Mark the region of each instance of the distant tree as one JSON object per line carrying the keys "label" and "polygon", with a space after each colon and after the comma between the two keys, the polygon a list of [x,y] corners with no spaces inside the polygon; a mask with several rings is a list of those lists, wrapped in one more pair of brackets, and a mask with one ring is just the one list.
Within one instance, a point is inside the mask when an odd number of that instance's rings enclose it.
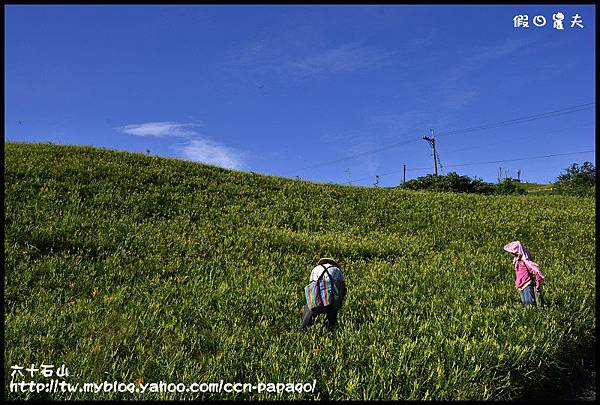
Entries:
{"label": "distant tree", "polygon": [[495,185],[496,190],[496,194],[525,194],[526,192],[522,187],[518,187],[514,181],[510,178],[506,178]]}
{"label": "distant tree", "polygon": [[564,170],[566,171],[558,176],[557,180],[554,184],[554,193],[566,195],[577,195],[581,196],[590,195],[595,195],[595,166],[590,162],[586,161],[581,165],[574,163]]}

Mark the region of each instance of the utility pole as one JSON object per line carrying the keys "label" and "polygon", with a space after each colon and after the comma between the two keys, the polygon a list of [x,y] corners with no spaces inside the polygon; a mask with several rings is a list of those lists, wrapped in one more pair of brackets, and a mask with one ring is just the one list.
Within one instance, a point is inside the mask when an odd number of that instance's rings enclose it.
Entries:
{"label": "utility pole", "polygon": [[403,167],[403,183],[405,183],[406,179],[406,164],[404,164]]}
{"label": "utility pole", "polygon": [[427,137],[428,136],[423,136],[423,139],[429,141],[433,149],[434,169],[434,175],[437,176],[437,162],[435,144],[434,131],[435,130],[431,129],[431,138]]}

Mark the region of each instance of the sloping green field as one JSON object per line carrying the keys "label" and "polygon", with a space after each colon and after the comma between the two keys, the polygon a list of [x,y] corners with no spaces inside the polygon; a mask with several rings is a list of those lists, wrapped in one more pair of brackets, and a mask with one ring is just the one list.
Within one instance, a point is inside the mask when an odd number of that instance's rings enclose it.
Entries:
{"label": "sloping green field", "polygon": [[[197,398],[202,399],[248,398],[261,399],[512,399],[566,384],[574,378],[576,367],[595,345],[595,199],[538,195],[516,196],[489,196],[418,192],[320,184],[232,171],[195,163],[93,148],[8,142],[5,146],[5,333],[5,386],[8,398],[95,399]],[[311,383],[316,379],[315,394],[282,393],[63,393],[10,393],[11,365],[67,365],[69,383],[212,383]],[[348,297],[338,317],[339,327],[331,334],[318,324],[305,334],[298,332],[304,303],[303,289],[317,258],[327,255],[338,259],[348,284]],[[546,310],[523,309],[514,282],[511,258],[501,247],[514,239],[524,242],[545,274]],[[23,381],[47,382],[43,376],[26,374]]]}

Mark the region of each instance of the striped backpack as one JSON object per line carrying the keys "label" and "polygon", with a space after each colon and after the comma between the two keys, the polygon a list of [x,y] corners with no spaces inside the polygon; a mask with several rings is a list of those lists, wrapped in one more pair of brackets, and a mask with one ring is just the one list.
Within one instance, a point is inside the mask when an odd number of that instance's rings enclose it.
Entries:
{"label": "striped backpack", "polygon": [[[312,281],[307,285],[305,287],[306,304],[310,310],[317,309],[317,308],[324,309],[331,307],[335,300],[339,295],[338,288],[329,272],[325,266],[321,265],[324,269],[324,270],[316,281]],[[323,278],[326,273],[329,278]]]}

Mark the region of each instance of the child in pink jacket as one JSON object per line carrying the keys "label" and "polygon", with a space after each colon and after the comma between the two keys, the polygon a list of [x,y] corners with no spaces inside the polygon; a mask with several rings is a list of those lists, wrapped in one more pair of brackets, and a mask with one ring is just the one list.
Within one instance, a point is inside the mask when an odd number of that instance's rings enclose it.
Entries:
{"label": "child in pink jacket", "polygon": [[515,285],[520,292],[522,302],[525,307],[534,304],[538,307],[543,307],[544,305],[541,289],[541,283],[544,278],[544,276],[539,269],[539,266],[532,259],[529,250],[522,245],[520,241],[514,241],[504,246],[504,250],[513,254],[513,262],[516,276]]}

